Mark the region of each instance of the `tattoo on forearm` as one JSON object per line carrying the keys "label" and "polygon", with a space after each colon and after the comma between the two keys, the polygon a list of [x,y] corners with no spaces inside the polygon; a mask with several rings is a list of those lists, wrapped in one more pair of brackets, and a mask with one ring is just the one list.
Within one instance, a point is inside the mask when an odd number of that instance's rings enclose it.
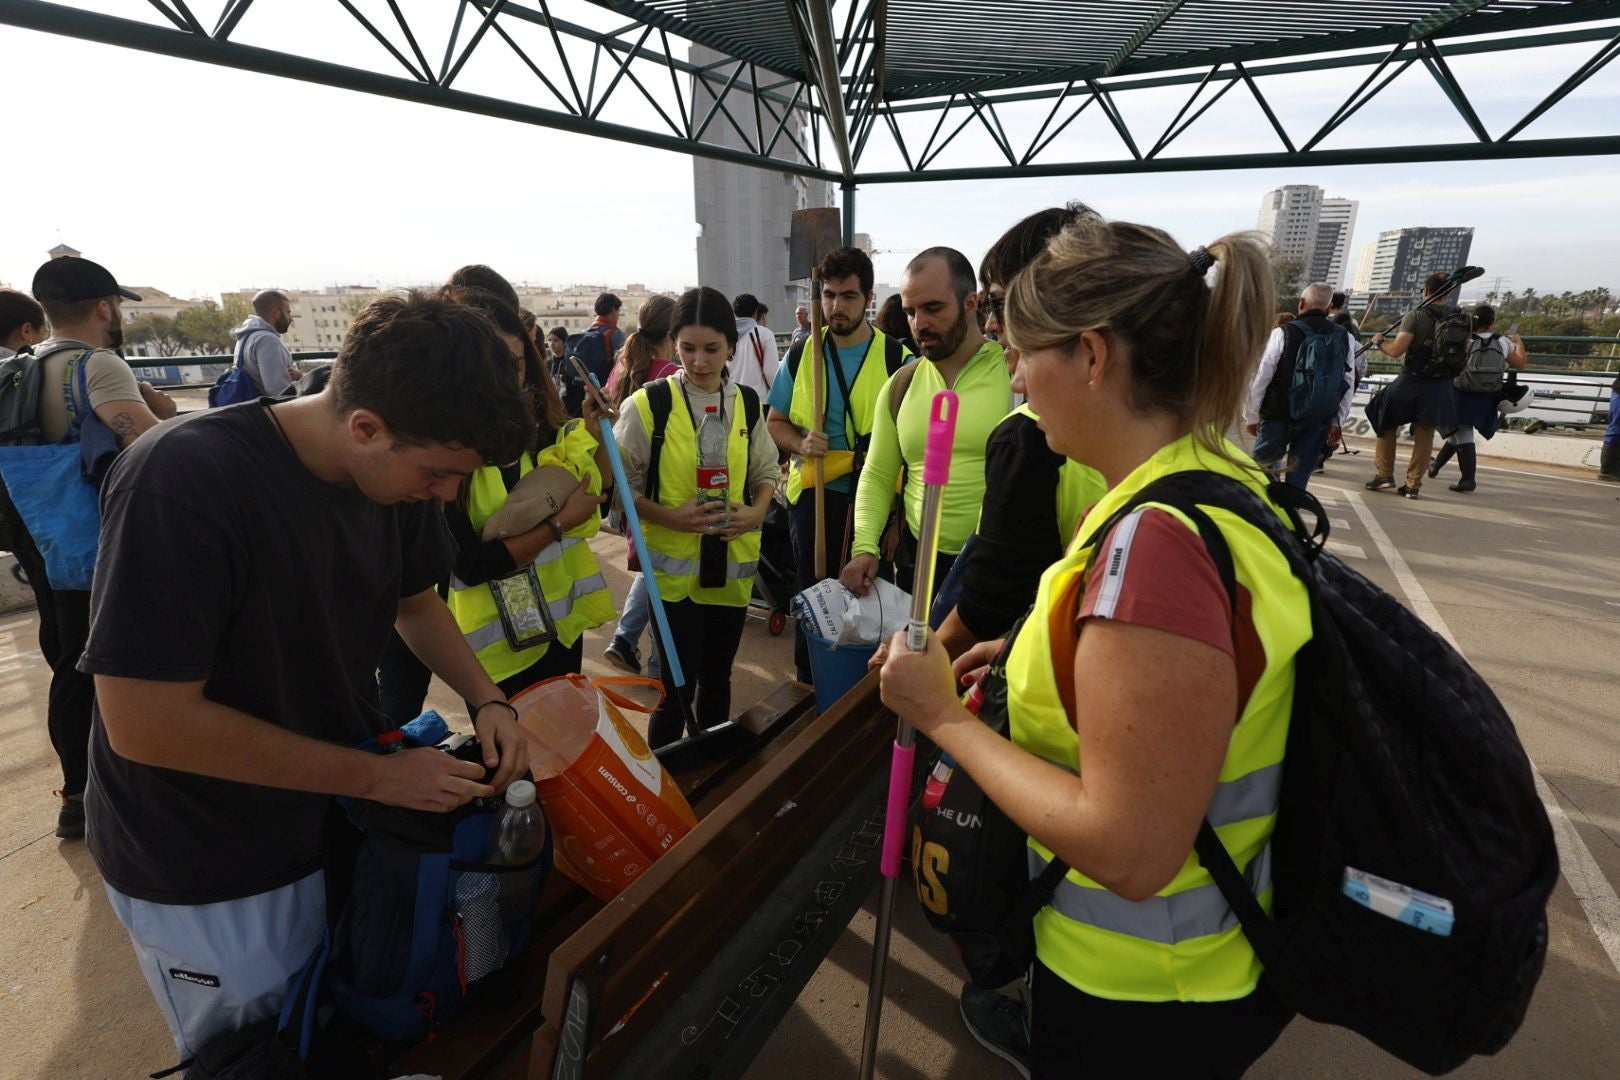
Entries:
{"label": "tattoo on forearm", "polygon": [[120,438],[132,438],[138,434],[133,418],[128,412],[119,412],[114,414],[108,425],[111,431]]}

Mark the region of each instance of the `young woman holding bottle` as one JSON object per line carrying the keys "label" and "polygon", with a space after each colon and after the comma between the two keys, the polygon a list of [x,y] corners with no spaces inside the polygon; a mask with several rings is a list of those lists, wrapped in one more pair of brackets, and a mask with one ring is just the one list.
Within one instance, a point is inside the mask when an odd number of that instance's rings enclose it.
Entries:
{"label": "young woman holding bottle", "polygon": [[[655,748],[681,737],[682,718],[690,708],[700,729],[712,728],[731,718],[731,672],[745,622],[760,550],[760,529],[779,478],[778,451],[761,418],[762,405],[753,391],[729,381],[725,369],[736,349],[738,335],[731,305],[719,291],[706,287],[688,290],[676,302],[671,324],[681,371],[632,393],[621,410],[615,433],[623,452],[627,480],[645,530],[655,582],[663,601],[685,678],[684,703],[677,696],[668,662],[661,672],[667,696],[649,723],[649,744]],[[725,429],[725,497],[705,500],[698,484],[700,427],[711,414]],[[719,483],[712,473],[705,482]]]}

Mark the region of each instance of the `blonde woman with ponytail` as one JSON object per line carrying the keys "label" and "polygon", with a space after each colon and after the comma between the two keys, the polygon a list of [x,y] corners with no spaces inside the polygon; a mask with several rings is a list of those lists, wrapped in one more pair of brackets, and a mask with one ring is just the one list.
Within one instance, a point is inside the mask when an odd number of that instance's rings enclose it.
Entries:
{"label": "blonde woman with ponytail", "polygon": [[[1193,848],[1205,818],[1269,911],[1270,849],[1293,687],[1295,653],[1311,634],[1307,597],[1281,554],[1258,529],[1219,509],[1206,512],[1231,548],[1238,591],[1236,611],[1190,518],[1159,504],[1142,506],[1096,534],[1150,482],[1172,473],[1204,471],[1235,479],[1263,497],[1267,478],[1224,433],[1233,428],[1275,304],[1265,242],[1250,234],[1228,236],[1190,253],[1159,229],[1083,216],[1065,227],[1008,287],[1003,325],[1023,360],[1014,387],[1024,391],[1052,450],[1101,471],[1110,489],[1087,514],[1071,552],[1044,573],[1032,612],[1004,640],[975,646],[952,665],[934,640],[925,653],[908,653],[901,637],[888,644],[882,672],[883,702],[941,746],[1027,834],[1032,875],[1059,859],[1070,868],[1035,921],[1036,959],[1029,1007],[971,985],[963,990],[962,1013],[979,1040],[1040,1076],[1238,1076],[1271,1045],[1291,1015],[1261,980],[1261,965]],[[959,681],[986,681],[984,708],[977,719],[957,701]],[[1008,739],[982,720],[1005,721]]]}

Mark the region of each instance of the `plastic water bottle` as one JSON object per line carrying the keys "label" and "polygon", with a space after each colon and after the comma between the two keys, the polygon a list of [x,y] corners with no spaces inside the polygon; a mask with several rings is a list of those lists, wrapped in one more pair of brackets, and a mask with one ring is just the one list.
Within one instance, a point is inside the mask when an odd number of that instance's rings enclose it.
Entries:
{"label": "plastic water bottle", "polygon": [[[935,809],[942,800],[955,771],[956,764],[950,755],[942,751],[939,758],[926,783],[921,802],[925,809]],[[977,717],[979,713],[985,697],[981,682],[975,682],[968,690],[963,702],[964,706]]]}
{"label": "plastic water bottle", "polygon": [[522,865],[535,861],[543,854],[546,835],[546,823],[536,800],[536,789],[530,780],[513,781],[505,793],[505,804],[497,815],[493,826],[489,862],[498,865]]}
{"label": "plastic water bottle", "polygon": [[699,458],[697,472],[698,496],[700,500],[725,502],[729,499],[730,485],[728,451],[729,433],[722,414],[716,405],[705,406],[705,415],[698,432]]}

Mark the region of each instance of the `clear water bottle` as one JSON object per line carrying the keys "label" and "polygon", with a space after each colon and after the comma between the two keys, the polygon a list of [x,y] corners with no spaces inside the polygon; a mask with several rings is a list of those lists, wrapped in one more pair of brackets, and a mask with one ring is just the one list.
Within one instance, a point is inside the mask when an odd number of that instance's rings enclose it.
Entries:
{"label": "clear water bottle", "polygon": [[728,452],[729,434],[723,415],[716,405],[705,406],[705,415],[698,432],[699,458],[697,472],[698,498],[705,501],[728,501],[730,486]]}
{"label": "clear water bottle", "polygon": [[546,836],[546,823],[540,808],[536,802],[536,791],[533,782],[526,780],[513,781],[505,793],[505,804],[497,815],[494,822],[488,862],[499,865],[523,865],[534,861],[543,854]]}

